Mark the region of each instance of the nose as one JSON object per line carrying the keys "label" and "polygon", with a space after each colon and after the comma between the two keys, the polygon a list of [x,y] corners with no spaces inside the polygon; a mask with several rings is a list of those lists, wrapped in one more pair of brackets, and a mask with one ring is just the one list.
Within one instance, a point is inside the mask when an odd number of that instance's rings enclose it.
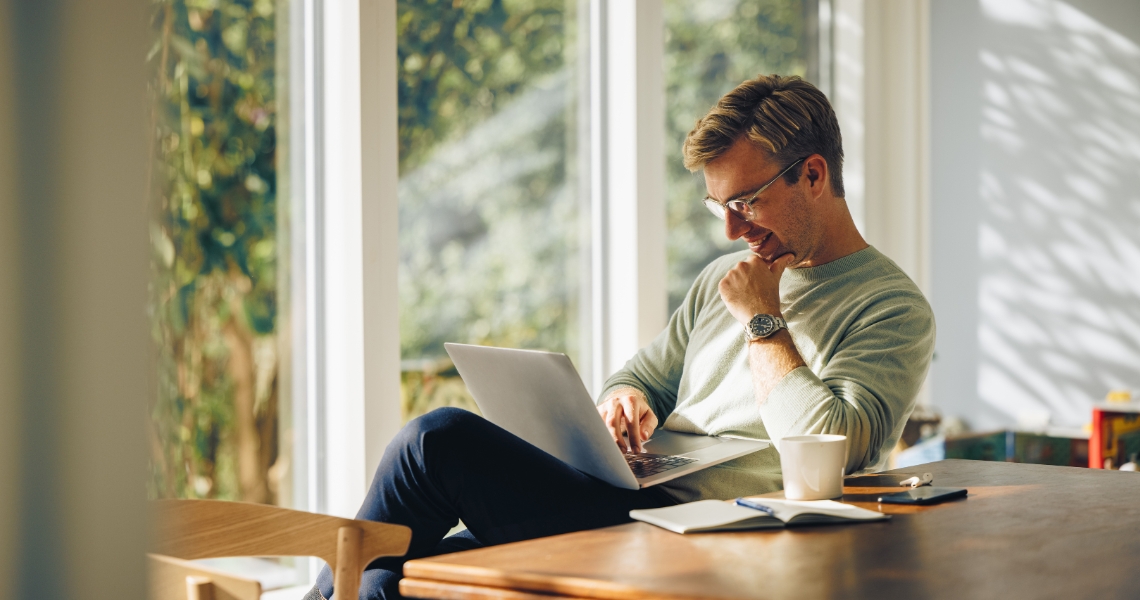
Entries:
{"label": "nose", "polygon": [[732,211],[725,211],[725,235],[730,241],[734,241],[738,239],[750,230],[752,226],[750,222],[738,216]]}

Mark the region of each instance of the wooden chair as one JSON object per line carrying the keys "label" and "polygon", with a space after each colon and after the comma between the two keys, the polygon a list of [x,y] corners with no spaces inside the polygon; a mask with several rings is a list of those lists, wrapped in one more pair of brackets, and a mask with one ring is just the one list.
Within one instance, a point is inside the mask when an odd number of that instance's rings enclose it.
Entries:
{"label": "wooden chair", "polygon": [[260,582],[209,568],[193,562],[156,554],[148,554],[148,599],[156,600],[259,600],[262,592]]}
{"label": "wooden chair", "polygon": [[151,599],[224,600],[254,599],[260,596],[260,584],[186,562],[193,559],[244,556],[316,556],[325,561],[333,571],[336,596],[342,599],[356,599],[363,569],[377,557],[405,555],[411,539],[411,530],[404,526],[341,518],[250,503],[203,500],[159,500],[152,503],[156,519],[155,554],[149,555]]}

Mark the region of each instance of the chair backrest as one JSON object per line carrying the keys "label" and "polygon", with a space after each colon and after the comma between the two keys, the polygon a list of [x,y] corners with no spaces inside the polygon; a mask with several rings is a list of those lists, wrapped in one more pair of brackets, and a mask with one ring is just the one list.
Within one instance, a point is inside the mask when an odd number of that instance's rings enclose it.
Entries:
{"label": "chair backrest", "polygon": [[371,561],[384,556],[400,556],[407,552],[412,530],[404,526],[341,518],[251,503],[202,500],[161,500],[153,502],[156,520],[155,553],[185,560],[238,556],[316,556],[325,561],[333,572],[336,595],[341,598],[356,598],[362,571]]}

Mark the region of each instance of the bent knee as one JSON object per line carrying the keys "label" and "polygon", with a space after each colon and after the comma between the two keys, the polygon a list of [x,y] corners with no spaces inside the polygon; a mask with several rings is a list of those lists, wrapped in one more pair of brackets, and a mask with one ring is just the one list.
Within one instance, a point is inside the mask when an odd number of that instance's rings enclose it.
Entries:
{"label": "bent knee", "polygon": [[453,407],[441,407],[433,410],[407,423],[406,429],[411,429],[417,432],[424,433],[447,431],[469,427],[474,423],[483,421],[483,418],[469,411]]}
{"label": "bent knee", "polygon": [[462,409],[451,407],[442,407],[418,417],[407,423],[397,436],[394,442],[405,446],[421,447],[435,439],[441,439],[456,442],[466,437],[486,423],[482,417]]}

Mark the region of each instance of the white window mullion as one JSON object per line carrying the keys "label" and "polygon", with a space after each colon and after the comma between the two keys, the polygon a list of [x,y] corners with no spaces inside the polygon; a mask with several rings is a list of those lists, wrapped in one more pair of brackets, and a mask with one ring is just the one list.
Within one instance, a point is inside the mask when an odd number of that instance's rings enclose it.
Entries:
{"label": "white window mullion", "polygon": [[362,163],[363,167],[362,196],[364,330],[365,424],[365,481],[369,480],[387,445],[399,430],[402,420],[400,405],[400,359],[398,273],[398,182],[397,5],[396,0],[363,1],[360,13],[360,50]]}
{"label": "white window mullion", "polygon": [[323,390],[326,452],[323,465],[326,473],[327,513],[351,518],[356,512],[365,492],[365,410],[362,203],[359,3],[352,0],[322,2],[321,10],[322,45],[321,76],[323,136],[320,184],[323,203],[323,253],[321,267],[324,275],[321,312],[324,320],[324,340],[317,360],[323,363]]}
{"label": "white window mullion", "polygon": [[833,34],[832,80],[834,84],[830,98],[838,120],[843,139],[844,157],[843,177],[847,204],[857,228],[865,234],[865,158],[864,141],[866,137],[865,129],[864,58],[864,0],[833,0],[831,5]]}
{"label": "white window mullion", "polygon": [[589,176],[590,202],[589,206],[590,250],[589,286],[590,308],[588,315],[590,331],[590,362],[587,385],[592,394],[598,394],[607,376],[606,346],[605,289],[604,233],[606,229],[605,199],[606,195],[605,132],[606,105],[604,101],[606,80],[605,75],[605,0],[589,0],[589,90],[588,94],[589,114]]}
{"label": "white window mullion", "polygon": [[288,44],[287,91],[283,94],[287,101],[287,123],[283,129],[288,159],[287,205],[281,212],[288,238],[279,242],[280,256],[288,257],[286,264],[288,270],[285,312],[289,318],[280,341],[283,360],[283,396],[290,399],[292,437],[282,441],[293,445],[293,488],[288,506],[301,510],[320,512],[324,510],[324,478],[320,468],[324,450],[323,422],[318,354],[321,332],[319,314],[320,217],[319,178],[320,137],[316,67],[319,52],[319,29],[315,28],[317,4],[315,0],[287,0]]}
{"label": "white window mullion", "polygon": [[278,251],[284,271],[281,277],[282,310],[281,334],[278,342],[281,355],[281,396],[289,399],[287,422],[292,426],[282,433],[281,443],[292,445],[291,489],[282,494],[284,507],[323,513],[325,506],[323,462],[324,452],[324,426],[321,352],[323,335],[322,288],[322,209],[320,180],[321,170],[321,121],[319,79],[320,36],[318,0],[286,0],[281,5],[288,36],[286,55],[281,58],[286,82],[279,92],[284,101],[279,139],[289,164],[278,166],[288,179],[280,182],[279,225]]}
{"label": "white window mullion", "polygon": [[319,27],[323,30],[318,78],[320,121],[318,164],[319,233],[317,257],[317,328],[321,333],[316,344],[318,415],[324,412],[323,457],[318,457],[324,476],[324,513],[353,517],[387,443],[400,427],[398,296],[397,123],[396,0],[322,2]]}
{"label": "white window mullion", "polygon": [[865,219],[867,240],[896,261],[929,297],[929,207],[929,49],[929,1],[867,0],[865,8],[865,56],[866,129],[865,152],[866,184]]}
{"label": "white window mullion", "polygon": [[594,104],[593,146],[595,151],[593,182],[594,194],[594,264],[595,332],[593,362],[593,385],[595,393],[600,392],[602,382],[663,329],[667,320],[666,261],[665,177],[664,18],[662,1],[614,2],[599,0],[592,4],[594,53],[591,97]]}
{"label": "white window mullion", "polygon": [[[628,217],[635,225],[637,233],[636,265],[638,294],[636,322],[638,327],[631,337],[634,342],[628,356],[614,356],[622,364],[639,349],[646,345],[664,329],[668,318],[666,237],[667,229],[665,194],[666,168],[666,118],[664,60],[664,13],[663,0],[648,2],[643,0],[636,3],[636,102],[629,114],[636,115],[636,164],[631,172],[622,171],[623,176],[636,177],[636,212]],[[624,302],[619,291],[610,300],[616,303]],[[610,233],[621,235],[620,229]],[[621,94],[620,87],[614,87]]]}

